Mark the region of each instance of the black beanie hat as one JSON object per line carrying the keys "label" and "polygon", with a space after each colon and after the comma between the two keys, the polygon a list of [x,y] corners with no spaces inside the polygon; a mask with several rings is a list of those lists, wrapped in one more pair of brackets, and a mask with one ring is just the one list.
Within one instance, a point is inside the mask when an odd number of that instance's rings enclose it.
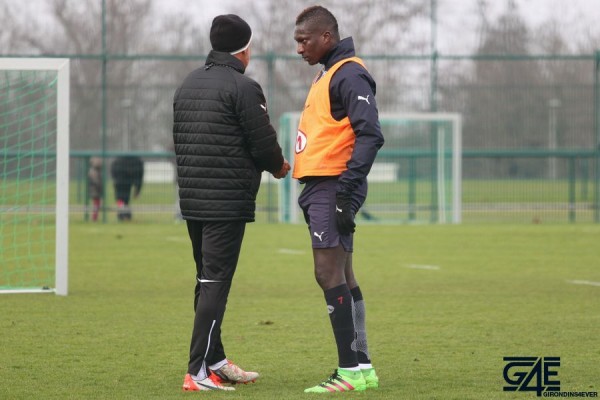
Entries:
{"label": "black beanie hat", "polygon": [[236,15],[231,14],[221,15],[214,18],[212,24],[210,32],[210,40],[213,50],[223,52],[236,53],[245,50],[249,44],[252,36],[252,32],[250,27],[243,19]]}

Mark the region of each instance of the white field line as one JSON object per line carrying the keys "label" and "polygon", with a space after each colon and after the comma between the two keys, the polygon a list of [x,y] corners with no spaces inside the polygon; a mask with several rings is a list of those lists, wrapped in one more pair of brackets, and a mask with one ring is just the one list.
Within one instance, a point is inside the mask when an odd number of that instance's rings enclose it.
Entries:
{"label": "white field line", "polygon": [[600,282],[591,281],[585,280],[568,280],[567,282],[572,284],[583,285],[595,286],[600,287]]}
{"label": "white field line", "polygon": [[165,239],[166,241],[175,242],[185,242],[189,241],[189,238],[184,236],[166,236]]}
{"label": "white field line", "polygon": [[419,265],[411,264],[407,266],[407,268],[421,270],[438,270],[442,269],[438,266],[432,265]]}
{"label": "white field line", "polygon": [[282,254],[297,255],[302,255],[306,253],[305,251],[301,250],[290,249],[284,248],[280,248],[279,250],[278,248],[278,253]]}

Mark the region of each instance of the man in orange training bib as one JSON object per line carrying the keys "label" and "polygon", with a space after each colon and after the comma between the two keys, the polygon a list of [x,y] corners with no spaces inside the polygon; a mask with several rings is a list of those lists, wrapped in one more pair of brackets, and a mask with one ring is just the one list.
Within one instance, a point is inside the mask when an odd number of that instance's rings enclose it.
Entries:
{"label": "man in orange training bib", "polygon": [[376,85],[360,58],[356,58],[352,37],[340,40],[337,20],[325,7],[313,6],[302,11],[297,17],[294,38],[297,44],[297,52],[310,65],[323,64],[323,68],[312,83],[299,124],[295,150],[293,177],[306,184],[298,200],[308,226],[312,242],[315,276],[324,293],[338,351],[338,366],[333,375],[319,385],[306,389],[305,392],[320,392],[357,391],[378,387],[379,381],[372,364],[367,344],[364,301],[353,271],[352,261],[354,222],[355,215],[363,204],[367,194],[367,177],[378,151],[384,143],[375,99]]}

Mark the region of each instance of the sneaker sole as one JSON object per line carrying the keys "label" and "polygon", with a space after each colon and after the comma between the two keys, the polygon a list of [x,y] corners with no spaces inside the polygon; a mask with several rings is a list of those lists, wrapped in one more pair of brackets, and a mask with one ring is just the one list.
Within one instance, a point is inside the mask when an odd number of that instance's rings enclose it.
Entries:
{"label": "sneaker sole", "polygon": [[245,381],[232,381],[228,379],[223,378],[216,374],[215,374],[218,378],[220,382],[220,383],[233,384],[231,385],[240,384],[246,384],[255,383],[256,381],[259,377],[256,378],[251,380]]}
{"label": "sneaker sole", "polygon": [[255,380],[241,382],[227,381],[223,380],[222,382],[226,384],[238,385],[242,384],[247,385],[247,384],[251,384],[255,383],[257,379],[253,379]]}

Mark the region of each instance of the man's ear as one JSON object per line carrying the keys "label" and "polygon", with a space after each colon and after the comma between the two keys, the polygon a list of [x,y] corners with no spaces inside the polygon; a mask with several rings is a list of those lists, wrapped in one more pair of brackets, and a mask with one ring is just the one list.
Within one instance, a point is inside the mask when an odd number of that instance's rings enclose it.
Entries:
{"label": "man's ear", "polygon": [[235,57],[239,60],[246,66],[249,64],[250,60],[250,48],[247,48],[246,50],[239,52],[233,55]]}

